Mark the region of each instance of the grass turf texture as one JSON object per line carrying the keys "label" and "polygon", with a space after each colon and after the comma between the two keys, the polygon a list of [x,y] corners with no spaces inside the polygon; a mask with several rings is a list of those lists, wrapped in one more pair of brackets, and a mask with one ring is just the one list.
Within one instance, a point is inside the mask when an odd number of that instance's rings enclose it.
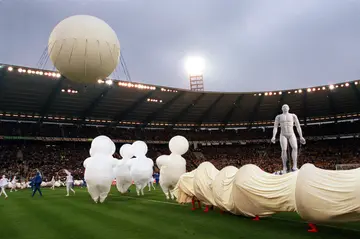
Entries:
{"label": "grass turf texture", "polygon": [[90,197],[85,189],[76,188],[76,196],[65,197],[65,188],[59,188],[54,191],[47,189],[43,189],[44,198],[37,195],[32,199],[30,189],[10,193],[8,189],[9,199],[0,198],[0,239],[68,239],[72,238],[97,239],[117,239],[121,238],[126,239],[181,239],[213,239],[217,238],[232,239],[248,238],[257,239],[268,238],[281,239],[289,238],[294,239],[317,238],[335,239],[344,238],[360,238],[360,223],[351,223],[330,226],[318,225],[319,233],[307,233],[307,223],[302,221],[296,213],[283,213],[277,214],[270,218],[253,221],[251,219],[227,214],[220,214],[218,210],[212,211],[206,214],[202,210],[192,211],[190,205],[182,206],[173,201],[166,201],[159,188],[150,192],[145,191],[146,195],[138,198],[133,187],[129,194],[122,195],[114,188],[104,204],[95,204]]}

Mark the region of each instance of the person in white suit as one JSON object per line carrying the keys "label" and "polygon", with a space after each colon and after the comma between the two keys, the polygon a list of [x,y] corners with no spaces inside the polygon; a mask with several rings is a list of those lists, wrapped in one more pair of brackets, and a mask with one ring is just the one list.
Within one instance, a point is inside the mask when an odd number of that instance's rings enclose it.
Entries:
{"label": "person in white suit", "polygon": [[66,196],[70,196],[69,195],[70,190],[75,196],[75,190],[71,187],[73,187],[73,183],[74,183],[73,177],[69,171],[65,169],[64,170],[67,175],[66,178],[66,190],[67,192]]}
{"label": "person in white suit", "polygon": [[128,144],[124,144],[120,149],[120,154],[122,158],[120,161],[119,159],[116,166],[114,169],[114,173],[116,180],[116,186],[118,190],[120,193],[124,193],[128,192],[129,187],[132,185],[132,178],[130,173],[131,163],[132,163],[134,154],[132,145]]}
{"label": "person in white suit", "polygon": [[172,155],[163,155],[157,158],[156,162],[160,170],[160,178],[159,182],[162,189],[167,199],[176,199],[172,191],[174,189],[180,178],[186,171],[186,160],[181,156],[187,152],[189,148],[189,142],[185,137],[181,136],[174,136],[169,142],[169,148]]}
{"label": "person in white suit", "polygon": [[148,150],[148,148],[145,142],[141,141],[137,141],[132,144],[135,156],[133,163],[131,165],[130,173],[136,187],[137,194],[138,196],[143,195],[144,195],[144,188],[148,185],[149,179],[152,176],[154,163],[151,159],[146,157],[146,154]]}
{"label": "person in white suit", "polygon": [[11,188],[10,192],[15,191],[16,192],[17,191],[16,186],[17,183],[16,176],[14,176],[11,182]]}
{"label": "person in white suit", "polygon": [[83,164],[85,169],[84,178],[87,184],[88,191],[91,197],[96,204],[98,202],[103,203],[107,197],[110,191],[112,183],[115,177],[113,172],[114,168],[117,164],[118,160],[111,156],[115,153],[116,147],[112,140],[106,136],[97,136],[92,142],[90,152],[90,157],[85,160]]}
{"label": "person in white suit", "polygon": [[9,182],[5,175],[4,174],[0,180],[0,187],[1,191],[0,192],[0,197],[3,193],[5,197],[6,200],[8,197],[8,195],[6,193],[5,188],[9,183]]}

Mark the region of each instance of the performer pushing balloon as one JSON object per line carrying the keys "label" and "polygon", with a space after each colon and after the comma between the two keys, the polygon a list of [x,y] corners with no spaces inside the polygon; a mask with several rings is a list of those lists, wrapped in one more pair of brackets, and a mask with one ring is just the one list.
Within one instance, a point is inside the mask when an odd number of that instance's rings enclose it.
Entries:
{"label": "performer pushing balloon", "polygon": [[7,178],[5,176],[4,174],[0,180],[0,189],[1,187],[0,197],[3,193],[5,197],[5,198],[6,200],[8,196],[5,191],[5,188],[8,184],[9,183]]}
{"label": "performer pushing balloon", "polygon": [[16,176],[14,176],[11,182],[11,188],[10,192],[14,191],[18,191],[16,189],[16,182],[17,184]]}
{"label": "performer pushing balloon", "polygon": [[71,190],[75,195],[75,190],[72,188],[73,184],[74,180],[73,182],[73,177],[69,171],[65,169],[64,170],[67,175],[66,180],[66,185],[67,195],[65,196],[69,196],[69,191]]}

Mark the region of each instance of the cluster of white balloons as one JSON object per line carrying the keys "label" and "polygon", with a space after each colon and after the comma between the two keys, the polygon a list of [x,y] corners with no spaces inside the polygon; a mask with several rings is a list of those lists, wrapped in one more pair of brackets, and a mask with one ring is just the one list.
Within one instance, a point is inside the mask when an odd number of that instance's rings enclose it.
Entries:
{"label": "cluster of white balloons", "polygon": [[169,147],[171,154],[169,155],[162,155],[157,158],[156,163],[160,170],[160,180],[159,178],[160,185],[167,199],[176,199],[172,191],[174,189],[180,178],[180,176],[186,173],[186,160],[181,156],[188,151],[189,147],[189,142],[185,137],[181,136],[176,136],[171,139],[169,143]]}
{"label": "cluster of white balloons", "polygon": [[[116,148],[112,140],[106,136],[99,136],[92,141],[90,151],[90,157],[85,160],[83,164],[85,168],[85,174],[84,178],[87,184],[89,194],[95,202],[104,202],[110,191],[113,180],[116,179],[116,187],[120,193],[126,193],[131,185],[135,183],[137,195],[144,195],[144,189],[152,179],[154,163],[153,160],[147,157],[148,147],[144,141],[135,141],[132,145],[128,144],[124,144],[120,149],[121,161],[113,158]],[[186,172],[186,161],[181,155],[185,154],[189,148],[189,142],[182,136],[174,136],[169,143],[170,155],[166,155],[160,156],[157,160],[157,164],[160,169],[160,185],[167,198],[175,199],[171,190],[174,189],[181,175]]]}

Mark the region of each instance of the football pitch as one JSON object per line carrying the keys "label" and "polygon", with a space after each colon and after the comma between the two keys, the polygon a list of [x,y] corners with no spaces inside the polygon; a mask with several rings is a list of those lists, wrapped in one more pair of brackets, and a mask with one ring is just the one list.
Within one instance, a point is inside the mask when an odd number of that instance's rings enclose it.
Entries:
{"label": "football pitch", "polygon": [[339,225],[318,225],[319,233],[308,233],[306,223],[300,219],[296,213],[283,213],[277,214],[270,218],[253,221],[251,219],[229,214],[220,214],[217,209],[204,214],[202,210],[192,211],[190,205],[180,205],[173,201],[166,201],[159,188],[154,191],[149,192],[145,189],[145,196],[137,197],[133,187],[130,193],[121,196],[114,187],[104,204],[95,204],[90,197],[85,189],[75,188],[76,196],[65,197],[65,188],[59,188],[55,190],[43,189],[44,198],[37,196],[31,198],[31,189],[14,192],[7,191],[9,197],[6,201],[2,196],[0,200],[0,239],[86,239],[122,239],[213,239],[217,238],[232,239],[250,238],[254,239],[271,238],[277,239],[334,238],[360,238],[360,223],[351,223]]}

